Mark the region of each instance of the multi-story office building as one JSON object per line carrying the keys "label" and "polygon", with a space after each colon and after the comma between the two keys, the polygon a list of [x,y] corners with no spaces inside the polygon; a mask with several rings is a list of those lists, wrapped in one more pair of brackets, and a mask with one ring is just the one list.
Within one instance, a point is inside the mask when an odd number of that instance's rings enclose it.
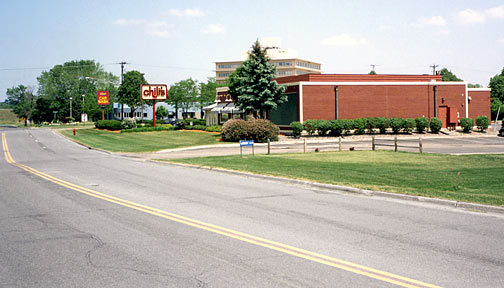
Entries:
{"label": "multi-story office building", "polygon": [[[276,77],[292,76],[306,74],[321,74],[321,64],[314,62],[305,60],[298,58],[297,51],[293,49],[286,49],[280,48],[280,40],[277,38],[264,38],[261,45],[266,48],[267,54],[271,60],[268,62],[276,67]],[[222,82],[246,60],[248,56],[248,51],[241,52],[241,60],[235,61],[216,62],[216,81],[220,83]]]}

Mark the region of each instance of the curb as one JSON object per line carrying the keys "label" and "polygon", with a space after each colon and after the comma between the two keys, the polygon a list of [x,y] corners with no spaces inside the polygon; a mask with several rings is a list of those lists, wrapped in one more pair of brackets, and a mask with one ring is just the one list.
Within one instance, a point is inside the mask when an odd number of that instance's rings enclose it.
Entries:
{"label": "curb", "polygon": [[458,209],[462,209],[477,212],[504,214],[504,207],[481,204],[451,200],[412,195],[362,189],[353,187],[315,182],[311,181],[294,179],[282,177],[256,174],[247,172],[238,171],[221,168],[216,168],[205,166],[170,162],[154,160],[151,159],[146,161],[160,164],[171,165],[219,172],[234,175],[251,177],[253,178],[269,180],[277,182],[297,185],[308,186],[312,188],[317,188],[327,190],[333,193],[343,192],[361,195],[381,197],[409,201],[433,204]]}

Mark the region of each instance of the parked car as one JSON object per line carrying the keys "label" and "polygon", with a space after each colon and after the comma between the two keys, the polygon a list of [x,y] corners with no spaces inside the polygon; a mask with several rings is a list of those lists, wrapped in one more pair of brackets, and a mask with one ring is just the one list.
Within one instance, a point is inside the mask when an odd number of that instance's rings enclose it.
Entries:
{"label": "parked car", "polygon": [[174,126],[176,125],[178,119],[174,118],[166,118],[164,121],[165,124],[170,124]]}
{"label": "parked car", "polygon": [[502,125],[499,131],[499,134],[497,135],[504,137],[504,125]]}

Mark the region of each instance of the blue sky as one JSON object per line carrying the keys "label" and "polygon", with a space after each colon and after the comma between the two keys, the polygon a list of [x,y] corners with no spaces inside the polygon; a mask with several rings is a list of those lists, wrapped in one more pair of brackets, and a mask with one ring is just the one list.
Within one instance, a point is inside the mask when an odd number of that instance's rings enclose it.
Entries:
{"label": "blue sky", "polygon": [[0,101],[4,101],[6,89],[21,84],[37,87],[37,77],[42,71],[71,60],[94,59],[103,65],[106,70],[120,75],[120,66],[114,63],[127,61],[126,70],[140,70],[149,82],[170,84],[191,77],[204,82],[207,77],[215,76],[215,61],[239,60],[241,51],[248,49],[257,38],[278,37],[282,38],[282,48],[297,48],[300,58],[322,63],[323,73],[368,73],[374,63],[378,74],[424,74],[433,72],[429,65],[436,64],[450,69],[461,79],[487,86],[490,78],[501,71],[504,66],[504,1],[498,1],[288,1],[43,1],[3,0],[0,5]]}

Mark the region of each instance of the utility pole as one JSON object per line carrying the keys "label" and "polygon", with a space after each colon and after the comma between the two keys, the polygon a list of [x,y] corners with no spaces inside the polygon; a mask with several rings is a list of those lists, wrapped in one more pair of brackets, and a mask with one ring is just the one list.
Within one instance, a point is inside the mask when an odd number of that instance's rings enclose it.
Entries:
{"label": "utility pole", "polygon": [[436,75],[436,68],[440,66],[435,64],[434,64],[428,67],[431,67],[433,70],[433,75]]}
{"label": "utility pole", "polygon": [[373,64],[369,65],[372,67],[372,71],[375,71],[375,66],[379,66],[374,64]]}
{"label": "utility pole", "polygon": [[[121,65],[121,84],[123,83],[124,65],[129,64],[129,63],[122,61],[124,62],[121,62],[117,63]],[[121,120],[123,120],[124,112],[124,105],[125,104],[121,103]]]}

